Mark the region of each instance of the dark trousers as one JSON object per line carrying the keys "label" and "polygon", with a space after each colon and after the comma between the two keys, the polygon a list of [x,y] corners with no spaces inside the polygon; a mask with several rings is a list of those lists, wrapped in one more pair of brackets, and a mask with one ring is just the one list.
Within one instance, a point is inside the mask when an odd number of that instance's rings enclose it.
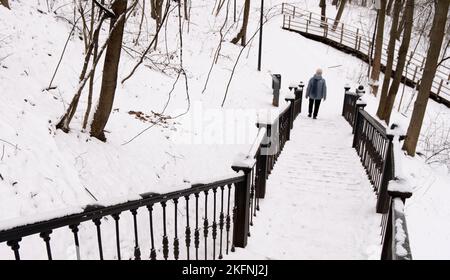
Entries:
{"label": "dark trousers", "polygon": [[321,99],[319,99],[315,100],[310,98],[309,101],[309,115],[311,115],[313,111],[313,106],[314,108],[314,112],[313,117],[317,117],[321,101]]}

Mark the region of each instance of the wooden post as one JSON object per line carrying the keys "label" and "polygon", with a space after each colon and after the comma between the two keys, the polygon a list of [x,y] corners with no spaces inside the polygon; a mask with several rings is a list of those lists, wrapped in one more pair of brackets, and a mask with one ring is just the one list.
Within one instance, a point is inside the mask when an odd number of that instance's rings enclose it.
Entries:
{"label": "wooden post", "polygon": [[[289,117],[290,129],[294,128],[293,127],[294,117],[294,112],[295,98],[291,97],[286,98],[284,99],[290,103],[290,107],[289,111],[290,111]],[[288,133],[288,141],[290,138],[290,133]]]}
{"label": "wooden post", "polygon": [[357,30],[355,40],[355,49],[357,49],[358,43],[359,29],[358,27]]}
{"label": "wooden post", "polygon": [[267,151],[270,146],[269,140],[270,142],[270,129],[271,125],[257,123],[257,128],[266,127],[266,136],[263,141],[260,145],[260,150],[259,154],[257,158],[256,166],[256,170],[258,178],[258,181],[256,187],[256,198],[264,198],[266,191],[266,182],[268,175],[268,155]]}
{"label": "wooden post", "polygon": [[438,89],[437,93],[435,94],[438,96],[439,96],[443,83],[443,79],[441,79]]}
{"label": "wooden post", "polygon": [[293,17],[295,17],[295,12],[296,14],[295,9],[296,7],[294,5],[293,10]]}
{"label": "wooden post", "polygon": [[342,23],[341,28],[341,29],[340,43],[341,45],[343,41],[344,27],[344,23]]}
{"label": "wooden post", "polygon": [[235,206],[233,218],[234,222],[233,233],[233,246],[236,247],[245,248],[247,244],[248,235],[249,231],[249,216],[250,210],[249,206],[250,200],[251,174],[251,168],[239,166],[232,166],[232,169],[237,172],[242,171],[244,172],[244,181],[239,183],[235,184]]}
{"label": "wooden post", "polygon": [[384,260],[388,260],[392,259],[392,249],[391,251],[392,245],[392,210],[390,206],[388,213],[387,214],[388,216],[386,224],[385,231],[384,241],[382,245],[382,250],[381,259]]}
{"label": "wooden post", "polygon": [[312,12],[310,12],[309,18],[309,22],[311,22],[312,18]]}
{"label": "wooden post", "polygon": [[[353,130],[353,134],[357,133],[356,132],[356,128],[359,116],[359,112],[360,110],[364,110],[366,106],[366,104],[356,104],[356,108],[354,120]],[[358,102],[357,100],[356,102]]]}
{"label": "wooden post", "polygon": [[424,56],[422,60],[421,66],[420,67],[422,72],[426,59]]}
{"label": "wooden post", "polygon": [[392,174],[393,165],[393,160],[392,156],[393,152],[393,135],[388,135],[389,142],[388,144],[388,148],[386,152],[386,156],[383,164],[382,173],[381,183],[380,188],[378,191],[378,195],[376,207],[376,212],[384,214],[388,212],[389,203],[388,186],[390,180],[394,179],[395,174]]}
{"label": "wooden post", "polygon": [[417,74],[418,67],[416,64],[415,68],[412,80],[414,84],[415,83],[416,83],[415,79]]}

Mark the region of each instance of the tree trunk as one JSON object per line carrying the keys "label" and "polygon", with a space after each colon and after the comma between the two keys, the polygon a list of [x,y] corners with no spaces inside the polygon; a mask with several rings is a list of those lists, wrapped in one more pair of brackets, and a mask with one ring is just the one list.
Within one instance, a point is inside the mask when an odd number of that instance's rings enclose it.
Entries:
{"label": "tree trunk", "polygon": [[[155,51],[156,50],[158,43],[158,36],[157,32],[160,28],[160,26],[162,23],[162,17],[163,19],[162,10],[164,0],[152,0],[152,18],[154,15],[154,18],[156,22],[156,37],[154,47]],[[166,3],[169,4],[169,2]],[[167,0],[169,1],[171,0]]]}
{"label": "tree trunk", "polygon": [[450,1],[446,0],[447,1],[436,1],[436,5],[435,14],[432,27],[430,34],[430,44],[427,55],[427,58],[421,83],[407,132],[407,136],[402,149],[407,151],[408,155],[413,156],[415,155],[418,141],[431,89],[434,76],[435,76],[437,65],[445,31],[445,28]]}
{"label": "tree trunk", "polygon": [[150,0],[151,12],[151,17],[156,20],[157,18],[157,16],[156,13],[157,15],[156,8],[157,7],[156,2],[158,0]]}
{"label": "tree trunk", "polygon": [[381,61],[384,38],[384,30],[386,11],[386,0],[381,0],[381,9],[379,10],[378,19],[377,31],[375,43],[375,51],[374,55],[373,62],[371,77],[371,84],[372,92],[376,97],[378,92],[379,84],[379,78],[381,66]]}
{"label": "tree trunk", "polygon": [[332,30],[334,31],[337,27],[337,25],[338,25],[344,10],[345,6],[347,0],[341,0],[340,3],[338,11],[336,15],[336,17],[333,26]]}
{"label": "tree trunk", "polygon": [[325,26],[325,24],[324,24],[326,20],[326,0],[320,0],[320,2],[319,6],[321,9],[321,20],[322,24],[320,25]]}
{"label": "tree trunk", "polygon": [[[94,66],[93,71],[93,72],[90,78],[89,84],[89,88],[87,106],[83,121],[83,129],[84,131],[87,127],[87,126],[92,105],[92,100],[94,88],[95,71],[95,67]],[[99,32],[94,32],[91,36],[91,45],[93,42],[94,46],[92,64],[94,65],[95,61],[97,60],[98,54],[98,50]],[[91,14],[91,22],[92,24],[95,20],[95,3],[96,2],[92,1]],[[98,15],[101,16],[101,10]],[[93,28],[91,23],[91,31]]]}
{"label": "tree trunk", "polygon": [[[93,121],[91,125],[91,136],[98,138],[99,140],[106,141],[106,138],[104,134],[104,129],[112,109],[117,83],[117,76],[121,52],[124,27],[126,18],[124,17],[118,24],[117,28],[112,32],[106,52],[104,64],[101,89],[98,105],[94,115]],[[117,16],[126,13],[127,5],[128,0],[117,0],[112,4],[112,9]],[[111,19],[110,25],[110,29],[112,29],[116,21],[115,19]]]}
{"label": "tree trunk", "polygon": [[185,20],[189,21],[189,14],[188,10],[189,12],[188,5],[189,5],[188,0],[184,0],[184,14]]}
{"label": "tree trunk", "polygon": [[[70,123],[77,109],[80,97],[82,93],[82,86],[77,91],[72,100],[66,112],[56,126],[57,129],[60,129],[67,133],[70,129],[69,128]],[[94,44],[95,43],[91,42],[85,56],[82,70],[80,74],[79,79],[80,83],[85,79],[89,62],[94,48]],[[94,32],[94,36],[98,37],[102,24],[104,20],[104,17],[102,17],[96,27]]]}
{"label": "tree trunk", "polygon": [[240,31],[237,35],[231,42],[234,44],[236,44],[240,39],[241,41],[241,45],[244,46],[246,45],[246,37],[248,22],[249,18],[250,6],[250,0],[245,0],[244,15],[242,27]]}
{"label": "tree trunk", "polygon": [[391,86],[389,90],[388,96],[384,110],[381,117],[382,120],[385,120],[386,124],[389,124],[390,117],[395,100],[401,81],[403,73],[404,68],[406,63],[406,58],[408,51],[410,43],[413,22],[414,10],[414,0],[407,0],[405,8],[404,17],[406,18],[405,23],[405,30],[404,28],[402,43],[399,50],[397,64],[394,79]]}
{"label": "tree trunk", "polygon": [[392,70],[395,52],[396,39],[396,35],[399,18],[401,6],[401,1],[395,1],[393,13],[392,26],[391,26],[389,43],[388,44],[386,68],[383,82],[381,94],[379,103],[376,115],[381,119],[387,99],[387,95],[389,87],[392,74]]}
{"label": "tree trunk", "polygon": [[8,0],[0,0],[0,4],[4,6],[8,9],[10,9],[10,8]]}
{"label": "tree trunk", "polygon": [[392,5],[394,1],[393,0],[389,0],[387,4],[386,10],[386,14],[389,15],[391,15],[391,11]]}
{"label": "tree trunk", "polygon": [[338,2],[338,0],[332,0],[332,4],[333,6],[337,6]]}
{"label": "tree trunk", "polygon": [[404,30],[406,22],[406,20],[405,13],[402,17],[402,18],[398,27],[397,34],[397,39],[399,40],[403,30]]}

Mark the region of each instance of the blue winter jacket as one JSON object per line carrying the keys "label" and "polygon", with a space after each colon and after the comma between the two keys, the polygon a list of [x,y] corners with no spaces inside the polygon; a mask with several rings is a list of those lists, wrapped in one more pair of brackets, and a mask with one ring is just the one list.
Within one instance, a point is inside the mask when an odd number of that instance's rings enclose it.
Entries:
{"label": "blue winter jacket", "polygon": [[322,77],[323,76],[315,74],[309,81],[306,92],[306,97],[308,97],[311,99],[326,99],[327,92],[326,83]]}

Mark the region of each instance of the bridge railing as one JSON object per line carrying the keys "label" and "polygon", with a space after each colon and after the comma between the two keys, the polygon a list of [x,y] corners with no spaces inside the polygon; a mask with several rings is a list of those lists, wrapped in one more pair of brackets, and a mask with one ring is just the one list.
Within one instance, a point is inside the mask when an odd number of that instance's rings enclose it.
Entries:
{"label": "bridge railing", "polygon": [[[388,186],[397,180],[395,173],[394,142],[394,136],[386,132],[386,128],[374,118],[364,110],[365,105],[359,100],[359,95],[349,92],[349,88],[345,88],[343,111],[343,115],[352,127],[354,135],[353,142],[353,146],[356,150],[359,156],[377,196],[376,212],[383,214],[381,223],[382,231],[381,233],[382,251],[381,259],[412,259],[405,217],[403,210],[405,199],[410,197],[412,193],[391,191]],[[399,140],[404,139],[402,135]]]}
{"label": "bridge railing", "polygon": [[[96,257],[100,259],[174,259],[221,259],[236,247],[245,247],[253,220],[259,208],[259,199],[264,198],[266,193],[266,181],[285,144],[289,139],[293,123],[299,112],[299,98],[289,99],[288,105],[282,109],[278,117],[271,123],[259,123],[259,133],[244,160],[239,160],[231,167],[238,175],[205,184],[195,184],[190,188],[164,194],[150,193],[143,194],[137,199],[109,206],[97,205],[88,205],[79,213],[40,220],[36,222],[0,229],[0,245],[6,243],[11,250],[11,256],[18,260],[30,254],[22,254],[24,249],[27,253],[33,251],[32,255],[47,259],[60,258],[62,247],[70,247],[74,249],[71,258],[81,259]],[[130,252],[130,242],[133,248]]]}
{"label": "bridge railing", "polygon": [[[334,27],[334,19],[328,18],[322,19],[321,15],[308,11],[287,3],[283,3],[282,7],[283,19],[283,28],[287,30],[296,31],[340,48],[352,53],[356,55],[367,62],[371,61],[372,37],[366,31],[354,26],[340,22]],[[438,66],[432,85],[431,92],[431,97],[448,105],[450,104],[450,66],[444,63]],[[423,73],[426,57],[416,51],[409,53],[405,67],[403,71],[403,81],[410,86],[419,87]],[[383,72],[387,61],[388,38],[383,41],[383,48],[381,62]],[[393,66],[395,71],[399,46],[396,46]]]}

